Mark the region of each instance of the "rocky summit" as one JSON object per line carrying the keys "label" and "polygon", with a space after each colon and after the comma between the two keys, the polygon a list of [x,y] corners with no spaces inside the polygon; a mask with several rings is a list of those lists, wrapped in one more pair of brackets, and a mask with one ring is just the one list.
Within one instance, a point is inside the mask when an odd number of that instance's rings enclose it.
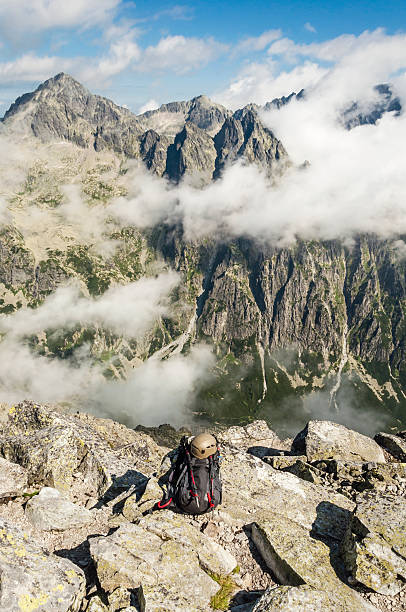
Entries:
{"label": "rocky summit", "polygon": [[[311,421],[294,439],[280,439],[263,420],[244,426],[218,429],[222,458],[223,502],[214,512],[196,517],[156,509],[170,462],[172,441],[181,434],[168,427],[144,431],[129,429],[121,424],[82,413],[66,414],[59,409],[26,401],[10,408],[0,430],[0,609],[15,612],[191,611],[230,610],[237,612],[305,611],[321,612],[406,611],[406,464],[380,443],[386,439],[382,432],[376,441],[332,422]],[[402,440],[401,432],[391,438]]]}

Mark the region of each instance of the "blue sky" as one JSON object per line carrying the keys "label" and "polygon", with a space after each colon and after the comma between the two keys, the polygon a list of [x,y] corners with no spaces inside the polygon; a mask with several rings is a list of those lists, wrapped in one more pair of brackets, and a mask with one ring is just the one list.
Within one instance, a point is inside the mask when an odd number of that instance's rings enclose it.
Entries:
{"label": "blue sky", "polygon": [[[289,87],[296,89],[310,85],[322,75],[323,69],[338,61],[356,44],[369,44],[373,37],[397,38],[399,48],[404,44],[402,34],[406,27],[406,1],[311,1],[226,1],[202,0],[181,4],[158,1],[81,0],[0,0],[0,116],[17,96],[36,87],[40,82],[61,71],[69,72],[95,92],[105,95],[136,112],[175,99],[185,99],[204,93],[233,107],[251,101],[264,102],[267,97],[291,93]],[[376,33],[382,27],[385,33]]]}

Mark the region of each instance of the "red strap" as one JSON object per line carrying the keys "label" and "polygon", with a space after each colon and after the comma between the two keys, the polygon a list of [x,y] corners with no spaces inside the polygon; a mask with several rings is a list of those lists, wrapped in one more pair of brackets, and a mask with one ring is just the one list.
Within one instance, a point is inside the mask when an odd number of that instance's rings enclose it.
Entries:
{"label": "red strap", "polygon": [[213,505],[212,499],[209,492],[208,491],[207,495],[209,503],[209,505],[212,509],[214,507],[214,503]]}
{"label": "red strap", "polygon": [[172,497],[164,504],[162,504],[162,502],[163,500],[159,502],[158,503],[157,505],[159,509],[162,509],[166,507],[171,503],[172,499]]}

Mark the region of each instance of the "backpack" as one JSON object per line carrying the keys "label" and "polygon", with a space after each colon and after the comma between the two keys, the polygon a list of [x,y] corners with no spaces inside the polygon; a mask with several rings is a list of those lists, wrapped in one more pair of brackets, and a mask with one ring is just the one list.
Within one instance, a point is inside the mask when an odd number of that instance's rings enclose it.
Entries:
{"label": "backpack", "polygon": [[187,436],[183,436],[179,446],[177,458],[169,474],[166,494],[157,505],[159,509],[168,508],[188,514],[202,514],[215,508],[222,502],[222,484],[220,476],[220,456],[219,449],[212,455],[203,459],[199,459],[191,455]]}

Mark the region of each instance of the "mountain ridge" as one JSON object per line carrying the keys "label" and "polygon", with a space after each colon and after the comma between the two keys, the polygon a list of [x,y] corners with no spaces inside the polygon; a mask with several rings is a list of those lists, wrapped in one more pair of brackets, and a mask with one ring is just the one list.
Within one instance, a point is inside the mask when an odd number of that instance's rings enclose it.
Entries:
{"label": "mountain ridge", "polygon": [[[80,325],[74,330],[46,330],[27,341],[34,354],[46,355],[50,359],[71,359],[83,345],[89,345],[94,359],[106,364],[105,376],[125,379],[142,362],[152,356],[186,353],[192,344],[202,341],[212,347],[217,359],[211,380],[191,402],[191,410],[207,418],[228,422],[249,420],[253,415],[271,418],[275,427],[287,428],[286,411],[302,424],[306,409],[330,414],[343,405],[342,419],[362,418],[366,406],[371,418],[362,424],[369,429],[382,419],[394,424],[405,421],[406,393],[406,311],[405,260],[398,257],[394,242],[371,235],[356,236],[352,248],[338,240],[298,240],[292,246],[278,247],[242,237],[230,239],[218,232],[201,240],[186,240],[181,223],[159,223],[145,230],[134,226],[103,225],[102,241],[116,245],[112,252],[96,251],[92,232],[84,236],[67,225],[59,225],[58,212],[67,199],[60,186],[74,181],[85,207],[95,210],[109,207],[114,198],[127,195],[125,178],[128,158],[141,159],[152,172],[176,183],[197,172],[202,186],[222,176],[223,168],[241,159],[272,172],[290,162],[282,143],[262,124],[252,104],[227,116],[215,136],[187,119],[174,136],[161,135],[126,109],[119,113],[113,103],[96,97],[90,99],[85,87],[71,109],[63,96],[51,94],[55,83],[47,82],[38,93],[41,103],[33,106],[34,93],[24,97],[2,124],[18,144],[20,132],[11,130],[18,115],[31,131],[31,116],[36,118],[36,133],[70,144],[66,153],[51,148],[56,163],[37,162],[30,152],[26,179],[8,197],[12,221],[0,231],[0,313],[8,316],[26,306],[37,307],[60,286],[73,279],[91,296],[101,296],[111,286],[132,282],[165,267],[178,272],[181,281],[171,317],[161,317],[141,341],[111,333],[101,327]],[[48,229],[28,227],[23,214],[34,209],[53,222]],[[95,108],[107,113],[106,124],[89,123],[85,115]],[[197,108],[196,100],[207,106],[207,99],[199,97],[183,104],[181,114]],[[55,86],[72,85],[66,75],[60,75]],[[214,116],[202,114],[202,120],[209,126]],[[172,103],[177,120],[181,103]],[[150,111],[148,117],[157,117],[157,111]],[[42,247],[34,252],[33,241]]]}
{"label": "mountain ridge", "polygon": [[[93,94],[71,76],[60,73],[39,86],[35,91],[19,97],[6,112],[2,121],[4,128],[11,134],[15,131],[31,133],[45,142],[60,138],[97,151],[106,149],[135,158],[140,158],[150,170],[161,176],[165,175],[171,180],[178,182],[184,174],[197,169],[206,175],[205,182],[209,182],[215,173],[217,177],[223,164],[220,158],[225,157],[221,149],[210,145],[231,115],[242,132],[238,148],[231,158],[247,157],[248,161],[256,163],[268,172],[272,171],[272,166],[288,156],[283,146],[269,129],[263,125],[258,115],[251,112],[250,126],[236,115],[202,95],[189,101],[175,102],[163,105],[155,111],[148,111],[141,115],[136,115],[124,107],[120,107],[110,100]],[[260,150],[258,154],[254,151],[255,143],[247,144],[255,128]],[[207,168],[203,167],[197,151],[204,147],[208,150],[206,156]],[[181,163],[173,163],[173,145],[177,138],[175,148],[180,149]],[[195,125],[195,129],[184,132],[185,126]]]}

